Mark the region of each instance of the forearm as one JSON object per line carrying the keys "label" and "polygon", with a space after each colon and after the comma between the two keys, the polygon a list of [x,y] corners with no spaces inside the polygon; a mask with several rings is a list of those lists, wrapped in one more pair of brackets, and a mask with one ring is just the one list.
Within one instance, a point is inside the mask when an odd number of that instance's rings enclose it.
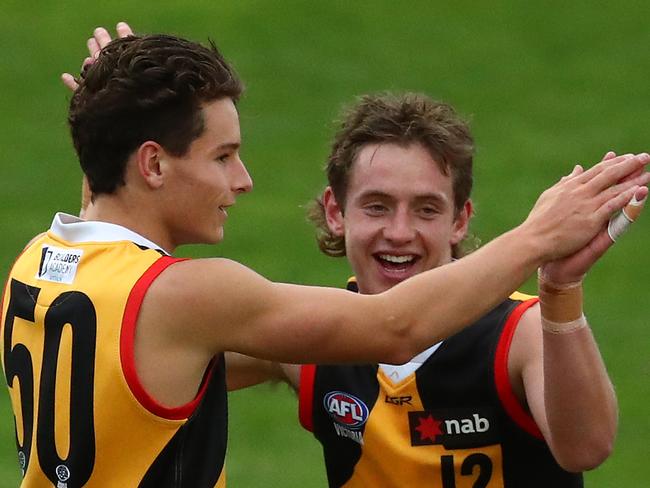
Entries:
{"label": "forearm", "polygon": [[[534,238],[521,227],[513,230],[492,241],[480,249],[464,258],[434,270],[423,273],[397,285],[385,293],[394,309],[391,313],[396,316],[410,316],[413,321],[412,326],[417,344],[413,353],[417,353],[433,343],[452,335],[476,320],[506,298],[532,274],[543,258]],[[421,290],[429,290],[424,295]]]}
{"label": "forearm", "polygon": [[549,280],[548,270],[540,275],[539,285],[543,348],[544,400],[548,429],[547,440],[558,462],[566,468],[576,472],[594,468],[603,462],[611,452],[617,428],[617,411],[616,398],[595,340],[583,314],[582,282],[558,283]]}
{"label": "forearm", "polygon": [[617,431],[617,403],[615,394],[597,346],[589,327],[585,327],[570,334],[555,334],[543,331],[543,343],[544,398],[548,429],[548,443],[558,462],[566,469],[573,471],[582,471],[594,468],[603,462],[611,452]]}
{"label": "forearm", "polygon": [[226,378],[228,390],[233,391],[255,385],[271,381],[271,382],[286,381],[285,376],[280,364],[273,361],[263,360],[237,353],[231,352],[225,353],[226,363]]}

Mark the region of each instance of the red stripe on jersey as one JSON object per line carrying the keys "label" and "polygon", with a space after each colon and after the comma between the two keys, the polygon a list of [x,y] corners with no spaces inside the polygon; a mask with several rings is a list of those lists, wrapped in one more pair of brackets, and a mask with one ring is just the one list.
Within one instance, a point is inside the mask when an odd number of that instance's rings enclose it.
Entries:
{"label": "red stripe on jersey", "polygon": [[120,349],[121,363],[126,381],[131,391],[140,404],[150,412],[157,416],[171,420],[179,420],[188,418],[193,412],[203,396],[211,375],[213,362],[207,368],[199,391],[194,399],[188,403],[179,407],[172,408],[163,406],[150,396],[141,383],[136,372],[134,353],[134,343],[137,320],[142,302],[147,291],[155,279],[169,266],[185,259],[163,256],[152,264],[138,280],[129,294],[124,313],[120,341]]}
{"label": "red stripe on jersey", "polygon": [[301,366],[299,396],[299,419],[302,426],[308,431],[313,432],[313,404],[314,382],[316,370],[316,365],[311,364]]}
{"label": "red stripe on jersey", "polygon": [[515,308],[507,320],[497,346],[495,358],[495,381],[498,394],[504,409],[517,425],[532,436],[543,440],[543,436],[532,416],[523,408],[514,392],[509,378],[508,367],[508,357],[510,348],[515,331],[524,312],[539,301],[537,297],[521,303]]}

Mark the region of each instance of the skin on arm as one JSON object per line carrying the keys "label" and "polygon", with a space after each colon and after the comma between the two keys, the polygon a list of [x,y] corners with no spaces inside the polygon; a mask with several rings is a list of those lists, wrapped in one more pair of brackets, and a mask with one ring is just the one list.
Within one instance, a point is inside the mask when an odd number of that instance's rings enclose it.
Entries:
{"label": "skin on arm", "polygon": [[[596,169],[590,177],[560,182],[543,194],[525,223],[461,260],[417,275],[378,295],[356,295],[344,290],[272,283],[240,264],[224,259],[185,260],[171,266],[153,283],[144,300],[139,317],[135,348],[138,372],[146,389],[162,401],[176,402],[193,398],[207,363],[218,351],[233,351],[267,360],[295,363],[312,362],[348,362],[352,361],[402,363],[431,344],[458,331],[501,301],[543,262],[585,245],[598,230],[604,227],[612,211],[622,208],[636,190],[638,178],[612,192],[610,185],[642,167],[646,158],[624,158]],[[467,303],[466,296],[476,296],[475,300]],[[490,289],[491,295],[475,292]],[[603,198],[601,185],[609,195]],[[574,202],[569,210],[566,201]]]}
{"label": "skin on arm", "polygon": [[[636,186],[648,183],[645,174],[621,184],[615,184],[642,168],[649,158],[645,157],[624,157],[605,162],[544,192],[524,224],[494,241],[467,258],[438,270],[426,272],[377,296],[352,296],[345,291],[271,283],[244,267],[226,260],[206,260],[177,263],[169,268],[154,282],[143,303],[136,338],[136,363],[156,366],[160,375],[186,369],[178,378],[200,377],[209,359],[217,352],[230,350],[266,359],[293,362],[316,361],[337,361],[403,362],[429,344],[458,331],[504,298],[543,262],[561,257],[585,245],[611,215],[628,201]],[[471,304],[457,305],[469,293],[478,297]],[[157,365],[173,363],[183,368],[161,368]],[[160,355],[150,361],[139,359],[146,354]],[[492,291],[490,297],[475,290]]]}
{"label": "skin on arm", "polygon": [[[225,355],[227,386],[229,391],[233,391],[266,382],[273,382],[288,381],[284,371],[284,364],[272,361],[259,359],[234,352],[226,352]],[[297,365],[286,365],[291,366],[300,367]]]}
{"label": "skin on arm", "polygon": [[611,452],[617,429],[617,404],[615,394],[596,343],[589,326],[567,335],[550,334],[542,331],[539,306],[534,306],[523,315],[514,335],[508,359],[508,365],[511,384],[521,403],[527,407],[543,435],[558,464],[568,471],[579,472],[594,468],[603,462]]}
{"label": "skin on arm", "polygon": [[[455,281],[451,279],[448,279],[441,289],[440,293],[446,294],[449,298],[450,293],[455,290],[457,290],[464,285]],[[298,377],[299,375],[297,366],[288,365],[285,369],[285,377],[288,373],[290,377],[290,383],[297,387],[299,382]],[[481,270],[481,265],[477,266],[473,264],[469,265],[470,262],[473,263],[476,257],[471,255],[458,262],[453,263],[444,267],[447,271],[450,267],[457,266],[461,264],[468,264],[470,268]],[[588,180],[589,179],[584,177],[584,172],[577,170],[573,176],[581,175],[581,180]],[[379,331],[383,331],[383,327],[378,326],[378,324],[373,324],[373,328],[375,333]],[[414,355],[425,347],[419,347],[411,351]],[[410,355],[400,357],[402,361],[403,360],[410,358],[412,354]],[[645,178],[646,176],[637,174],[634,178]],[[317,359],[309,356],[308,361],[317,361]],[[428,316],[442,316],[435,313],[429,313]],[[460,293],[458,298],[455,300],[462,300],[463,293]],[[447,299],[447,303],[454,303],[454,299]],[[394,290],[399,290],[403,284],[397,286]],[[404,362],[399,360],[391,361],[395,363]],[[625,196],[626,199],[632,195],[628,193]],[[450,335],[453,331],[448,331],[446,335]],[[361,357],[356,357],[353,359],[361,360]],[[437,296],[437,293],[434,292],[431,296]],[[452,311],[447,311],[446,313],[451,315]],[[374,362],[377,360],[368,359],[369,361]],[[568,181],[564,178],[561,183]],[[638,170],[634,170],[635,174],[638,173]],[[237,373],[233,370],[232,373],[234,375]],[[444,335],[441,335],[440,338],[445,337]],[[332,359],[327,358],[328,362]],[[263,378],[263,375],[262,375],[258,378]],[[281,358],[277,358],[275,359],[281,360]],[[346,359],[341,358],[342,361]],[[436,271],[440,273],[440,270]],[[391,362],[390,360],[385,362]],[[263,382],[263,379],[259,380]],[[584,184],[584,181],[583,182],[580,184]]]}
{"label": "skin on arm", "polygon": [[[536,306],[525,313],[514,335],[509,358],[509,371],[511,382],[521,402],[528,405],[532,415],[543,434],[558,463],[568,471],[582,471],[595,468],[605,460],[611,452],[617,431],[618,415],[616,396],[595,340],[589,326],[564,334],[555,334],[542,330],[540,308]],[[580,283],[588,270],[613,244],[605,227],[581,250],[563,259],[548,263],[541,268],[540,275],[546,282],[558,284]],[[636,193],[636,199],[641,200],[647,196],[647,188],[641,188]],[[604,159],[612,159],[615,155],[609,152]]]}

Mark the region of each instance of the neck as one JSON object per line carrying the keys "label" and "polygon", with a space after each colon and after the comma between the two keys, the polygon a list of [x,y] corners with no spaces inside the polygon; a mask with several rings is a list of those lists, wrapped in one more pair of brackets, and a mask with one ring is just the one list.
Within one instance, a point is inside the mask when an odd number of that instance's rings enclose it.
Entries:
{"label": "neck", "polygon": [[164,229],[156,215],[151,211],[151,207],[142,202],[132,203],[115,195],[99,195],[87,206],[82,217],[86,220],[92,220],[119,225],[139,234],[162,247],[166,251],[171,254],[176,246]]}

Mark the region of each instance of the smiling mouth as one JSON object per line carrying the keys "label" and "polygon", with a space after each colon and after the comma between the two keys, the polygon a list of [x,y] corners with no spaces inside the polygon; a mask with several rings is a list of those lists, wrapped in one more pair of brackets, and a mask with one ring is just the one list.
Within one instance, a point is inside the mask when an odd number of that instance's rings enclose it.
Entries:
{"label": "smiling mouth", "polygon": [[374,257],[382,267],[384,269],[390,272],[403,272],[412,268],[412,267],[419,258],[418,256],[412,254],[400,255],[387,254],[383,253],[374,255]]}
{"label": "smiling mouth", "polygon": [[221,212],[227,217],[228,215],[227,209],[233,205],[223,205],[225,206],[220,206],[218,207]]}

